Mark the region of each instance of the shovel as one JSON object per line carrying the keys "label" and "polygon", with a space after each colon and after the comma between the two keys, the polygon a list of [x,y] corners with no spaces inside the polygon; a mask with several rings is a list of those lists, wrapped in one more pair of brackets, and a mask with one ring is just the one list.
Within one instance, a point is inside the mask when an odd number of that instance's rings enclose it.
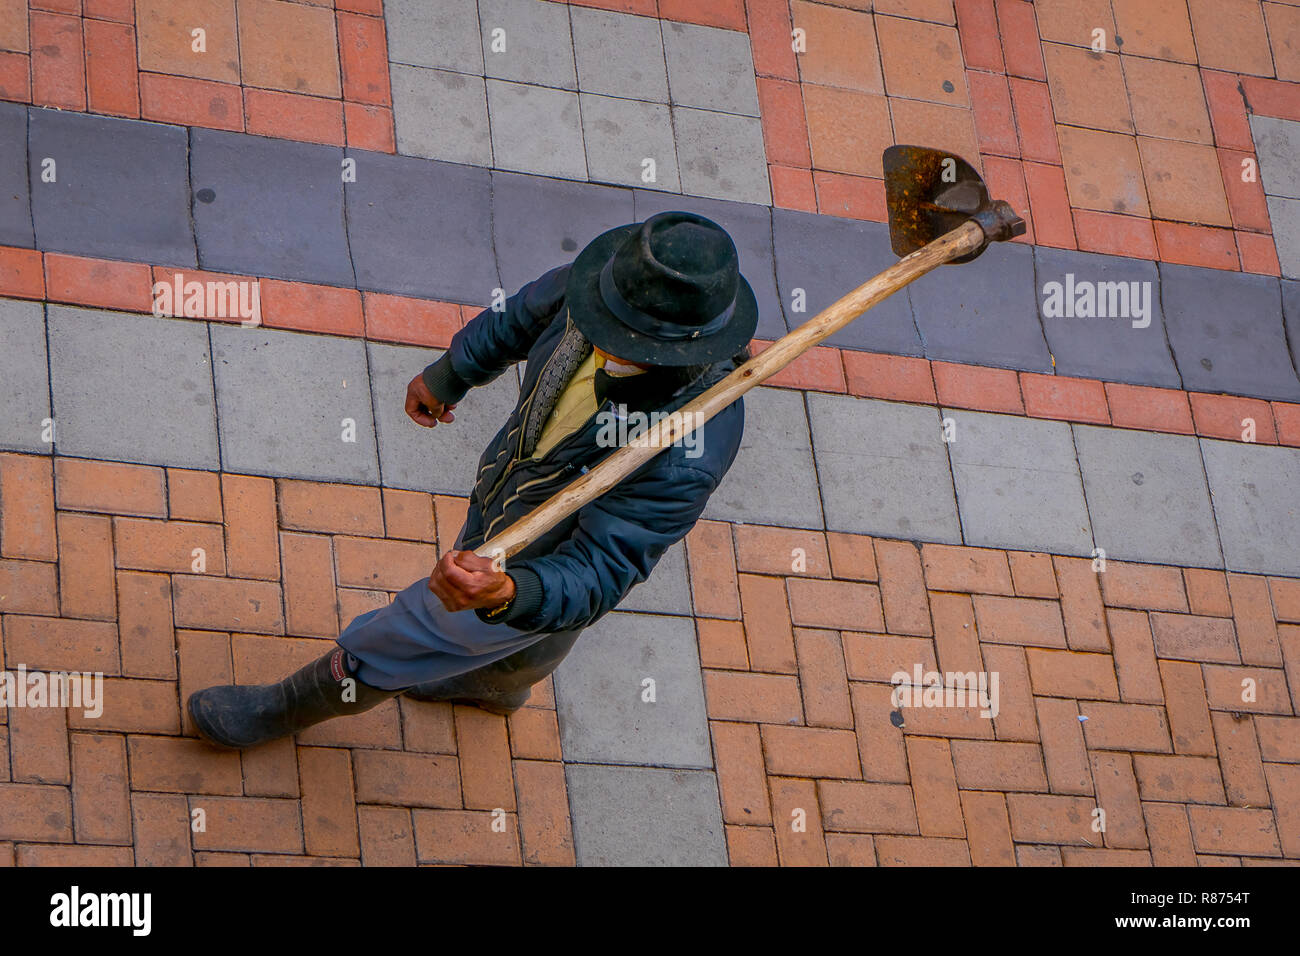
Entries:
{"label": "shovel", "polygon": [[971,262],[993,241],[1004,241],[1026,233],[1025,223],[1005,200],[990,200],[985,184],[972,166],[954,154],[923,147],[896,145],[884,150],[883,159],[891,248],[902,259],[799,326],[672,414],[660,420],[529,513],[477,548],[475,554],[501,564],[564,519],[620,482],[663,449],[702,426],[709,419],[888,296],[942,264]]}

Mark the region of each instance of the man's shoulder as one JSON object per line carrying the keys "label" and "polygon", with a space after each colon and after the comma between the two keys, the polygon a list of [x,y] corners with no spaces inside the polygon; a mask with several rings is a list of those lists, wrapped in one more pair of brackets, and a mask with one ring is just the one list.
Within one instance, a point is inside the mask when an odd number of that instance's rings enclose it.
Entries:
{"label": "man's shoulder", "polygon": [[744,412],[742,397],[702,424],[687,422],[699,426],[658,455],[656,471],[662,476],[679,480],[690,480],[706,475],[713,485],[719,484],[736,457],[743,434]]}
{"label": "man's shoulder", "polygon": [[568,280],[572,267],[572,263],[566,263],[548,271],[522,288],[524,302],[529,311],[538,316],[551,315],[558,311],[564,300]]}

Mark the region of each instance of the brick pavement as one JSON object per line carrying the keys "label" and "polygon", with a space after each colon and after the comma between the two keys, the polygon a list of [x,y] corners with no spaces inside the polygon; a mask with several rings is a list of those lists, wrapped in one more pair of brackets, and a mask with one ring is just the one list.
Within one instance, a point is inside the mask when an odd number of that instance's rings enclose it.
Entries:
{"label": "brick pavement", "polygon": [[323,4],[256,0],[78,0],[61,2],[6,0],[0,9],[0,87],[0,98],[72,110],[292,138],[306,141],[392,151],[393,140],[382,0],[342,0]]}
{"label": "brick pavement", "polygon": [[[563,763],[585,745],[580,731],[562,742],[550,679],[509,720],[459,706],[400,701],[243,754],[214,753],[191,736],[180,705],[187,693],[214,680],[267,681],[319,654],[344,623],[421,574],[459,526],[464,500],[414,492],[12,454],[0,455],[0,585],[5,666],[104,672],[106,705],[98,721],[63,710],[0,710],[7,753],[0,790],[0,861],[40,863],[217,865],[640,862],[662,850],[616,820],[637,815],[698,843],[723,837],[731,865],[1260,865],[1300,860],[1300,583],[1295,579],[1111,562],[1101,574],[1085,559],[703,521],[688,538],[690,605],[660,609],[693,617],[711,748],[704,777],[717,780],[714,803],[675,814],[634,788],[609,820],[594,803],[569,805],[565,780],[600,771],[600,763]],[[999,675],[995,718],[980,717],[980,705],[896,708],[890,701],[892,675],[915,669]],[[206,831],[190,832],[194,811],[204,810]],[[1096,808],[1106,811],[1104,833],[1092,827]]]}
{"label": "brick pavement", "polygon": [[[1265,865],[1300,861],[1300,592],[1285,531],[1296,468],[1284,446],[1300,447],[1295,345],[1300,315],[1300,91],[1293,3],[1201,0],[880,0],[875,5],[774,0],[450,0],[435,11],[402,0],[0,0],[0,150],[0,318],[15,350],[0,356],[0,663],[106,674],[106,712],[0,708],[0,864],[298,864]],[[767,473],[748,462],[698,527],[512,718],[405,700],[242,755],[210,752],[187,731],[183,697],[206,682],[273,680],[321,652],[347,621],[422,575],[459,525],[458,479],[439,461],[394,451],[382,391],[405,365],[399,345],[441,348],[498,283],[512,288],[609,225],[676,206],[700,209],[732,230],[764,309],[758,347],[797,321],[796,289],[814,312],[885,261],[880,148],[910,139],[957,149],[1028,217],[1031,233],[973,266],[939,272],[754,395],[751,434],[779,436],[789,453]],[[109,370],[120,401],[159,400],[197,428],[185,438],[140,419],[105,425],[95,400],[59,371],[78,367],[71,330],[90,329],[108,356],[131,356],[152,285],[180,267],[199,279],[261,279],[263,321],[285,348],[378,391],[359,426],[368,465],[316,457],[310,433],[269,457],[266,436],[229,398],[262,387],[246,354],[214,385],[227,423]],[[1157,304],[1147,336],[1045,318],[1037,286],[1067,274],[1152,283]],[[997,717],[970,706],[895,708],[889,678],[912,669],[999,677]],[[877,440],[911,441],[943,413],[977,441],[925,465],[875,453]],[[187,321],[165,336],[175,356],[239,356],[246,340]],[[1098,573],[1083,553],[1103,540],[1137,542],[1132,553]],[[486,396],[482,422],[466,415],[454,458],[482,439],[502,395]],[[94,320],[57,305],[22,314],[14,298],[108,309]],[[636,80],[590,52],[621,43]],[[553,112],[542,139],[520,149],[513,138]],[[504,223],[541,222],[556,234],[518,238]],[[61,443],[38,437],[53,396]],[[350,154],[362,172],[340,190],[333,175]],[[72,192],[41,188],[47,159]],[[494,26],[514,57],[492,59]]]}
{"label": "brick pavement", "polygon": [[[1300,276],[1300,206],[1295,193],[1241,169],[1258,161],[1259,123],[1268,117],[1300,122],[1300,15],[1287,0],[1195,0],[1149,3],[1139,0],[893,0],[873,6],[784,0],[636,0],[456,1],[433,13],[413,0],[312,0],[136,0],[5,0],[0,6],[0,99],[414,155],[608,182],[633,183],[644,154],[657,158],[665,172],[652,187],[884,222],[884,195],[878,156],[888,143],[922,140],[971,156],[995,188],[1029,215],[1028,243],[1272,275]],[[634,80],[611,75],[604,58],[583,55],[595,37],[649,61]],[[736,176],[760,144],[768,169],[724,185],[708,170],[710,151],[726,159]],[[513,154],[510,139],[542,132],[528,117],[553,114],[547,140]],[[608,134],[624,117],[639,128],[637,144]]]}
{"label": "brick pavement", "polygon": [[[0,710],[7,749],[0,795],[4,863],[183,865],[494,863],[564,864],[574,862],[555,712],[548,681],[510,721],[469,708],[395,700],[367,714],[244,754],[214,752],[192,736],[180,702],[195,689],[221,680],[269,681],[319,655],[350,617],[383,603],[433,561],[439,521],[444,539],[458,529],[465,502],[426,494],[73,460],[4,455],[0,473],[5,505],[0,535],[5,665],[105,673],[105,710],[97,721],[72,711]],[[197,809],[206,813],[207,830],[192,833],[190,820]]]}

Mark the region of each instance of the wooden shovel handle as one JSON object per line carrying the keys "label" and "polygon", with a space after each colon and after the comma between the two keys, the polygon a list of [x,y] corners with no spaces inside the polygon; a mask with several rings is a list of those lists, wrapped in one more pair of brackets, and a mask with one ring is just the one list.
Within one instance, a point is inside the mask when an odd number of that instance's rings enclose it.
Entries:
{"label": "wooden shovel handle", "polygon": [[665,417],[635,440],[622,447],[528,514],[477,548],[476,555],[500,560],[513,556],[560,521],[613,487],[660,451],[689,434],[749,390],[788,366],[791,362],[891,294],[939,266],[976,250],[986,241],[982,227],[972,220],[913,252],[840,299],[748,361],[672,415]]}

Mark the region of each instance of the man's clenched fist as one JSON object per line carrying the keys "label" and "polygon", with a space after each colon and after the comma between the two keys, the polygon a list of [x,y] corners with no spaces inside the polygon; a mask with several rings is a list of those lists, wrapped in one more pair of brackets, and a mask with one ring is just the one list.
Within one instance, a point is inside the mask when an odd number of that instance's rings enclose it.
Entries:
{"label": "man's clenched fist", "polygon": [[408,385],[405,407],[408,416],[417,423],[425,427],[435,427],[438,422],[450,423],[455,420],[451,412],[457,405],[444,403],[433,395],[424,382],[422,374],[417,374]]}
{"label": "man's clenched fist", "polygon": [[472,551],[453,551],[444,554],[429,578],[428,587],[437,596],[448,611],[499,607],[514,598],[515,582],[505,573],[496,569],[491,559],[478,556]]}

